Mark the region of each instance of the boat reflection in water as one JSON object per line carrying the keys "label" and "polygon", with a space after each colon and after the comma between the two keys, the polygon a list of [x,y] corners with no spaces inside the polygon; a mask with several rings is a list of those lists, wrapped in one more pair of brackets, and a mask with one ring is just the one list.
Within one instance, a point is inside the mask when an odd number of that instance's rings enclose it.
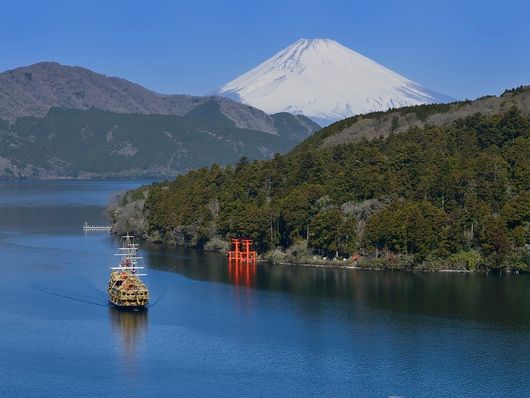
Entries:
{"label": "boat reflection in water", "polygon": [[137,362],[138,352],[146,337],[148,317],[148,311],[131,311],[119,309],[109,305],[109,315],[111,326],[115,339],[119,341],[119,345],[123,361],[123,365],[128,373],[137,374]]}

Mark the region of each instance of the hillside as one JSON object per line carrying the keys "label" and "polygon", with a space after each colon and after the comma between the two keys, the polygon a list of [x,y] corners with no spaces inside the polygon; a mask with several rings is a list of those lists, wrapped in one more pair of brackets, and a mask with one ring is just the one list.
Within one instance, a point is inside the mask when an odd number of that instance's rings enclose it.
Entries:
{"label": "hillside", "polygon": [[[276,125],[275,118],[258,109],[221,97],[203,97],[183,95],[163,95],[121,78],[108,76],[91,71],[85,68],[62,65],[54,62],[42,62],[32,65],[18,68],[0,73],[0,118],[14,123],[17,118],[29,116],[44,117],[52,107],[57,107],[81,110],[88,110],[92,108],[118,113],[160,114],[182,116],[207,102],[216,102],[221,112],[239,128],[264,132],[276,135],[282,134],[283,130]],[[295,136],[305,138],[320,127],[308,119],[299,116],[283,115],[283,117],[290,117],[290,123],[297,126]]]}
{"label": "hillside", "polygon": [[[330,257],[360,255],[359,266],[383,268],[477,270],[530,270],[530,119],[528,109],[528,87],[509,91],[499,98],[486,98],[458,104],[423,106],[344,120],[321,131],[284,156],[276,156],[271,161],[240,162],[234,167],[221,168],[217,166],[200,169],[178,177],[173,182],[158,184],[128,193],[114,213],[115,230],[134,230],[150,240],[182,245],[222,247],[231,236],[250,236],[256,241],[259,251],[279,261],[311,261],[313,255]],[[392,135],[373,127],[371,135],[361,135],[363,120],[388,122],[395,127]],[[404,122],[409,116],[411,121],[407,128]],[[387,136],[369,140],[365,137]]]}
{"label": "hillside", "polygon": [[[234,163],[243,156],[254,159],[269,159],[277,152],[284,153],[298,142],[280,136],[253,130],[239,128],[223,114],[217,101],[212,100],[204,103],[182,116],[115,113],[96,109],[82,110],[52,108],[44,118],[34,117],[18,118],[14,124],[0,121],[0,179],[25,178],[62,178],[170,176],[195,168],[217,163],[226,164]],[[283,115],[275,115],[279,124],[285,124],[280,129],[288,137],[296,138],[296,128],[284,120]]]}
{"label": "hillside", "polygon": [[299,150],[307,150],[314,147],[330,147],[357,142],[363,138],[370,139],[390,136],[388,135],[404,132],[412,128],[422,128],[426,126],[446,126],[458,119],[480,113],[484,115],[493,115],[507,110],[514,106],[526,114],[530,113],[530,85],[505,91],[501,96],[487,96],[471,101],[463,101],[446,104],[420,105],[393,109],[386,112],[377,112],[351,117],[335,123],[321,130],[299,145]]}

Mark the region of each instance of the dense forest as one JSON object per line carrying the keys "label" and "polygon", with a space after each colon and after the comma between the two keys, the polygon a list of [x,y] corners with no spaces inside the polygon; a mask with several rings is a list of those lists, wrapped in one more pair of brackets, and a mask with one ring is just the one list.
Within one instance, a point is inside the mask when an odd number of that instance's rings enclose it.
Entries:
{"label": "dense forest", "polygon": [[530,270],[530,118],[514,106],[494,115],[474,114],[442,126],[428,125],[385,137],[319,149],[303,144],[286,156],[277,155],[270,161],[249,161],[243,157],[235,166],[202,168],[180,176],[171,182],[156,184],[124,195],[122,205],[142,199],[145,235],[154,240],[174,244],[210,247],[233,236],[250,236],[256,241],[258,250],[271,258],[284,252],[288,261],[307,261],[314,259],[359,256],[359,266],[403,269]]}

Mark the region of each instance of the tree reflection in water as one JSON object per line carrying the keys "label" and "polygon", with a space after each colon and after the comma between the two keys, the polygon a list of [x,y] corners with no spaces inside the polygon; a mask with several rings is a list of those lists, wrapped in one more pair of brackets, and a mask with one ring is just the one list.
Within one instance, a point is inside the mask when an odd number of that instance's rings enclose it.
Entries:
{"label": "tree reflection in water", "polygon": [[295,296],[315,297],[317,301],[312,302],[312,311],[318,311],[318,304],[324,299],[334,299],[347,314],[359,305],[392,311],[490,322],[503,324],[528,326],[530,322],[530,313],[527,307],[530,297],[530,292],[527,288],[530,275],[502,276],[475,274],[435,273],[416,273],[392,271],[365,271],[348,269],[339,267],[335,268],[260,264],[252,266],[243,263],[239,265],[228,264],[225,256],[208,252],[203,253],[190,249],[182,249],[153,245],[149,245],[145,250],[147,266],[150,268],[178,273],[192,279],[225,283],[262,290],[285,292]]}

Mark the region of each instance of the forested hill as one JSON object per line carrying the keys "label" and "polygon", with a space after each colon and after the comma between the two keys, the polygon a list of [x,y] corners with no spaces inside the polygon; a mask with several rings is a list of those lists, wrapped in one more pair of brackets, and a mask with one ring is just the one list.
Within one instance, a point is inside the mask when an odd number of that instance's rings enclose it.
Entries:
{"label": "forested hill", "polygon": [[82,110],[52,108],[44,118],[36,117],[19,118],[14,124],[0,121],[0,179],[27,178],[41,179],[48,178],[127,177],[152,176],[172,176],[191,169],[215,163],[227,164],[234,163],[243,156],[255,159],[271,159],[277,152],[285,153],[299,141],[296,121],[293,115],[276,114],[272,116],[282,136],[249,129],[239,128],[221,112],[217,102],[208,100],[183,116],[115,113],[96,109]]}
{"label": "forested hill", "polygon": [[[292,260],[304,261],[304,255],[349,256],[355,253],[361,256],[358,264],[367,266],[421,269],[507,269],[530,270],[530,119],[527,106],[528,89],[517,89],[495,100],[503,103],[493,112],[475,113],[458,117],[460,105],[442,111],[449,122],[442,124],[429,123],[369,140],[357,139],[325,146],[325,140],[365,117],[342,121],[323,130],[288,154],[268,161],[249,162],[243,159],[233,167],[222,168],[216,165],[191,172],[169,183],[158,184],[126,194],[115,214],[116,228],[135,228],[150,239],[170,243],[203,246],[239,235],[250,236],[257,241],[259,252],[286,250]],[[416,117],[438,113],[440,105],[416,107]],[[393,119],[397,110],[376,115],[380,120]],[[130,216],[136,211],[136,221],[130,222]]]}
{"label": "forested hill", "polygon": [[63,65],[53,62],[42,62],[0,73],[0,179],[27,178],[35,179],[58,178],[169,176],[214,163],[226,164],[236,162],[242,155],[254,159],[269,159],[277,152],[284,153],[321,127],[305,116],[286,113],[268,114],[258,109],[222,97],[212,96],[167,95],[154,92],[127,80],[96,73],[85,68]]}
{"label": "forested hill", "polygon": [[456,120],[479,113],[487,116],[501,113],[515,106],[525,114],[530,113],[530,86],[523,86],[507,90],[500,96],[487,96],[471,101],[467,100],[445,104],[438,104],[404,107],[383,112],[375,112],[344,119],[321,130],[301,143],[296,150],[309,150],[316,147],[328,147],[356,142],[363,138],[371,139],[404,132],[414,127],[437,126],[444,126],[450,124]]}

